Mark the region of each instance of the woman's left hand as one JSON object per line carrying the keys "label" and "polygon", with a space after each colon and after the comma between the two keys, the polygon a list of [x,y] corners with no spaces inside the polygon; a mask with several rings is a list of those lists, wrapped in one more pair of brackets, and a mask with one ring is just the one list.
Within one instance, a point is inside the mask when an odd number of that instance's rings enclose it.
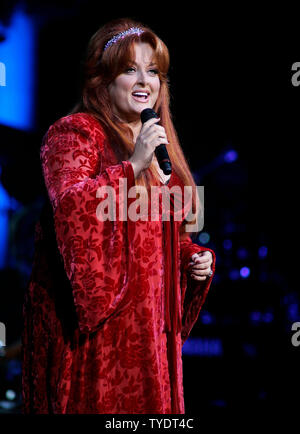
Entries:
{"label": "woman's left hand", "polygon": [[212,271],[211,266],[213,259],[211,252],[207,251],[196,253],[191,256],[192,263],[191,261],[188,265],[188,272],[189,272],[192,279],[200,281],[206,280],[206,278],[212,274],[211,271]]}

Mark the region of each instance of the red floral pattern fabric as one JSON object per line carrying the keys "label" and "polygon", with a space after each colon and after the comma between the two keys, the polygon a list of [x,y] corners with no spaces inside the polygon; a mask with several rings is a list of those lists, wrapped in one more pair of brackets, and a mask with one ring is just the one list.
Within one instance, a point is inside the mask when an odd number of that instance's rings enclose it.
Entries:
{"label": "red floral pattern fabric", "polygon": [[[22,376],[24,413],[68,413],[161,414],[184,413],[181,352],[182,346],[196,321],[209,289],[211,278],[200,282],[192,281],[187,275],[187,266],[193,254],[208,249],[193,243],[188,234],[180,235],[180,221],[172,222],[132,220],[100,221],[97,217],[97,190],[102,186],[112,186],[119,198],[119,178],[126,178],[128,189],[136,184],[131,162],[118,160],[99,122],[89,114],[77,113],[60,119],[51,126],[44,138],[40,155],[49,201],[36,225],[35,254],[31,278],[24,297],[23,360]],[[173,170],[168,186],[181,184],[181,180]],[[171,260],[172,277],[166,268]],[[215,254],[211,250],[214,260],[211,268],[215,269]]]}

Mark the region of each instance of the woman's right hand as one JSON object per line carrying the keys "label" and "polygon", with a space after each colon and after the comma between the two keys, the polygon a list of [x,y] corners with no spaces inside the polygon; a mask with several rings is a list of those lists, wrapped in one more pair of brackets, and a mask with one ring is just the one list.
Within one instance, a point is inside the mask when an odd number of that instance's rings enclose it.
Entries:
{"label": "woman's right hand", "polygon": [[156,124],[161,118],[152,118],[145,122],[142,126],[141,130],[136,140],[134,152],[133,153],[129,160],[132,164],[135,175],[135,178],[137,178],[141,171],[149,167],[152,161],[155,149],[158,145],[163,144],[169,144],[164,127]]}

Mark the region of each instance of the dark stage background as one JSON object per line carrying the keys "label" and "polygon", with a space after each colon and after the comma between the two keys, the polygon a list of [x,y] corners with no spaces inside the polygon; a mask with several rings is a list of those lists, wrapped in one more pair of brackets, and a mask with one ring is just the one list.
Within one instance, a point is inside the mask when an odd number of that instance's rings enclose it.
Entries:
{"label": "dark stage background", "polygon": [[[173,3],[163,11],[158,3],[123,5],[90,1],[40,1],[0,2],[0,62],[6,63],[4,48],[14,28],[14,17],[17,12],[30,19],[35,30],[33,58],[29,59],[34,76],[26,103],[33,106],[31,121],[24,127],[3,116],[17,102],[3,99],[4,91],[13,86],[7,61],[6,86],[0,87],[0,194],[2,266],[0,271],[1,281],[0,321],[6,325],[6,357],[0,357],[0,413],[19,413],[21,404],[20,363],[20,343],[23,293],[29,279],[32,265],[34,227],[44,200],[39,160],[39,149],[43,135],[54,121],[68,113],[78,98],[82,61],[88,40],[99,27],[110,19],[128,16],[148,24],[168,45],[171,58],[170,79],[171,105],[175,126],[197,183],[205,186],[205,226],[197,242],[215,250],[217,257],[216,274],[207,300],[189,339],[183,349],[184,383],[186,412],[197,416],[215,409],[250,409],[254,413],[260,409],[290,410],[299,403],[298,371],[300,348],[292,345],[292,323],[300,321],[299,300],[299,285],[295,278],[299,270],[296,237],[298,233],[297,188],[298,162],[297,158],[300,88],[292,84],[292,65],[300,59],[300,41],[291,16],[287,18],[248,10],[236,10],[234,16],[229,9],[206,11],[200,7],[197,11],[188,5]],[[16,95],[8,97],[18,99],[27,83],[23,82]],[[12,58],[21,56],[18,47],[9,52]],[[26,116],[26,104],[18,116]]]}

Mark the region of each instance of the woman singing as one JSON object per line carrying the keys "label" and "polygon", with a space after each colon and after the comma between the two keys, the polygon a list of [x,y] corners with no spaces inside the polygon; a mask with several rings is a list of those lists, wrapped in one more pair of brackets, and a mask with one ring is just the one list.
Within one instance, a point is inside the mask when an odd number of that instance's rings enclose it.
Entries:
{"label": "woman singing", "polygon": [[[25,413],[74,413],[181,414],[185,412],[182,377],[182,346],[196,321],[207,294],[215,266],[214,252],[193,243],[186,229],[186,218],[176,219],[172,210],[167,221],[162,219],[161,206],[158,219],[118,219],[120,204],[120,180],[126,181],[127,190],[138,185],[147,191],[154,186],[160,189],[175,186],[196,186],[180,145],[171,119],[167,75],[169,64],[168,48],[148,27],[128,19],[120,19],[109,23],[99,29],[90,39],[85,65],[85,77],[80,101],[70,114],[56,121],[48,130],[43,140],[40,154],[48,200],[36,227],[34,264],[24,303],[23,360],[23,396]],[[108,187],[114,189],[117,219],[99,218],[100,190]],[[172,173],[166,176],[161,169],[154,152],[159,144],[165,144],[172,164]],[[146,108],[153,108],[158,115],[142,124],[141,113]],[[128,197],[128,209],[135,199]]]}

